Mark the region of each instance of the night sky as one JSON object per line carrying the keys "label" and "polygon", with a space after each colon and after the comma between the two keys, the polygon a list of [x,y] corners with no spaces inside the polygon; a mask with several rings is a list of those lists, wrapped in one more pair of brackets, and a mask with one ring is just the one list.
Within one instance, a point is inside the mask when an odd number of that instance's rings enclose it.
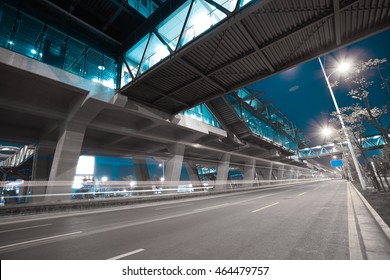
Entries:
{"label": "night sky", "polygon": [[[310,61],[258,82],[254,86],[258,89],[266,93],[260,97],[265,100],[272,101],[275,107],[280,109],[282,113],[298,127],[304,134],[309,141],[308,145],[312,146],[324,144],[324,140],[320,133],[321,127],[326,126],[330,117],[329,114],[335,110],[333,103],[317,58]],[[325,68],[328,74],[333,71],[332,66],[335,60],[343,57],[357,61],[365,61],[371,58],[386,58],[390,61],[390,29],[381,33],[377,34],[341,49],[327,54],[325,58],[326,63]],[[349,89],[348,85],[337,72],[329,78],[332,83],[337,80],[341,82],[340,86],[333,88],[339,107],[347,106],[357,102],[356,100],[347,95]],[[370,99],[373,105],[382,105],[389,101],[387,95],[384,91],[380,92],[373,89],[370,95]],[[365,135],[377,134],[378,132],[374,129],[368,128]]]}

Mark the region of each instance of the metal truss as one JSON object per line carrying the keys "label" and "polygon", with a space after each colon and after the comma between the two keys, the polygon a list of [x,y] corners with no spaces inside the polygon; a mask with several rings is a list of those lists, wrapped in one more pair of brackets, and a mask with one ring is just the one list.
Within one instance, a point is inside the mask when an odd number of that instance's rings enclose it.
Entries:
{"label": "metal truss", "polygon": [[7,168],[11,168],[18,167],[32,156],[34,155],[35,151],[35,146],[31,145],[27,145],[22,148],[16,153],[7,159],[0,162],[0,167]]}
{"label": "metal truss", "polygon": [[[326,156],[341,154],[346,147],[347,143],[343,142],[342,144],[338,143],[333,143],[329,144],[306,148],[299,150],[298,155],[300,159],[316,158]],[[383,147],[387,143],[383,135],[375,135],[362,138],[360,141],[363,141],[363,148],[367,150],[378,149]]]}

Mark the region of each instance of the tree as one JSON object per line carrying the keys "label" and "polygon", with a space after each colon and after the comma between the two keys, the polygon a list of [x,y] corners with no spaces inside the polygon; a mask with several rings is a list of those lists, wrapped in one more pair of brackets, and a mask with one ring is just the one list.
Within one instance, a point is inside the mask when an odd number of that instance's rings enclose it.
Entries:
{"label": "tree", "polygon": [[356,149],[355,153],[357,156],[361,155],[364,160],[367,173],[375,189],[379,190],[384,190],[379,183],[374,170],[370,163],[370,161],[367,157],[364,152],[363,142],[361,140],[365,131],[364,118],[361,116],[365,114],[364,109],[358,104],[353,104],[355,105],[340,108],[340,116],[336,111],[331,114],[334,118],[330,121],[337,126],[334,127],[340,127],[337,134],[341,140],[340,142],[342,143],[346,141],[343,130],[342,130],[340,121],[340,117],[343,119],[348,137],[351,142],[352,146]]}
{"label": "tree", "polygon": [[[381,176],[385,178],[386,183],[388,183],[386,177],[388,173],[386,167],[383,163],[389,160],[389,156],[387,152],[384,153],[382,158],[375,158],[372,163],[364,152],[362,138],[366,128],[366,125],[370,125],[378,131],[385,139],[385,144],[384,151],[390,151],[389,131],[390,127],[390,119],[388,115],[390,99],[390,90],[388,72],[387,59],[371,59],[367,61],[362,61],[356,64],[345,80],[352,85],[352,89],[347,94],[359,102],[347,107],[340,108],[340,114],[344,121],[352,144],[358,148],[365,161],[365,166],[371,179],[373,184],[376,189],[386,191]],[[386,94],[388,98],[386,103],[381,106],[372,106],[370,99],[371,89],[373,94]],[[374,170],[378,171],[380,183],[379,182]],[[333,112],[332,115],[338,117],[337,113]],[[336,82],[332,86],[336,86],[340,83]],[[376,167],[374,169],[371,163]]]}
{"label": "tree", "polygon": [[373,156],[372,159],[372,163],[375,167],[376,170],[379,175],[378,177],[379,177],[381,184],[384,190],[386,190],[385,185],[384,187],[383,179],[386,183],[388,191],[389,189],[390,191],[390,186],[389,182],[387,178],[389,174],[390,170],[390,162],[387,160],[386,160],[384,156]]}
{"label": "tree", "polygon": [[[357,113],[362,117],[378,131],[385,138],[388,147],[390,142],[389,140],[390,118],[387,120],[383,120],[388,113],[390,100],[390,94],[389,77],[386,76],[387,70],[387,62],[386,57],[382,59],[371,59],[367,61],[362,61],[356,64],[353,69],[347,77],[346,80],[354,85],[352,89],[349,91],[348,95],[355,99],[361,100],[362,106],[355,108],[360,111]],[[384,92],[389,98],[387,102],[382,107],[372,106],[369,99],[370,93],[370,89],[375,84],[375,80],[367,80],[371,77],[374,77],[376,81],[379,81],[380,87],[375,89],[375,94],[380,94],[380,91]]]}

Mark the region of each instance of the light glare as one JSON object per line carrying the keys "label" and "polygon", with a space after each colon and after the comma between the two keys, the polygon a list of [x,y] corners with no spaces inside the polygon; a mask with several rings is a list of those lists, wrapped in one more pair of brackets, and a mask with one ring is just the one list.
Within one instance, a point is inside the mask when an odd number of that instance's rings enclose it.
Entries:
{"label": "light glare", "polygon": [[351,64],[347,62],[343,62],[339,64],[337,70],[338,71],[342,73],[345,73],[349,71],[351,67]]}
{"label": "light glare", "polygon": [[322,135],[325,136],[330,136],[332,133],[331,129],[327,127],[326,127],[322,129]]}

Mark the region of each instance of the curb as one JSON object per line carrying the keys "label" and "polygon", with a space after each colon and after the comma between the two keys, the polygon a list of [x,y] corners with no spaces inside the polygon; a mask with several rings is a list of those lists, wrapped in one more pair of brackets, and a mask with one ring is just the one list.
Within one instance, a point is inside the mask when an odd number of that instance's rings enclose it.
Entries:
{"label": "curb", "polygon": [[374,219],[379,227],[380,227],[382,231],[385,235],[390,241],[390,228],[383,220],[375,210],[368,202],[364,197],[351,182],[350,183],[364,204],[366,208],[367,208],[371,215]]}

